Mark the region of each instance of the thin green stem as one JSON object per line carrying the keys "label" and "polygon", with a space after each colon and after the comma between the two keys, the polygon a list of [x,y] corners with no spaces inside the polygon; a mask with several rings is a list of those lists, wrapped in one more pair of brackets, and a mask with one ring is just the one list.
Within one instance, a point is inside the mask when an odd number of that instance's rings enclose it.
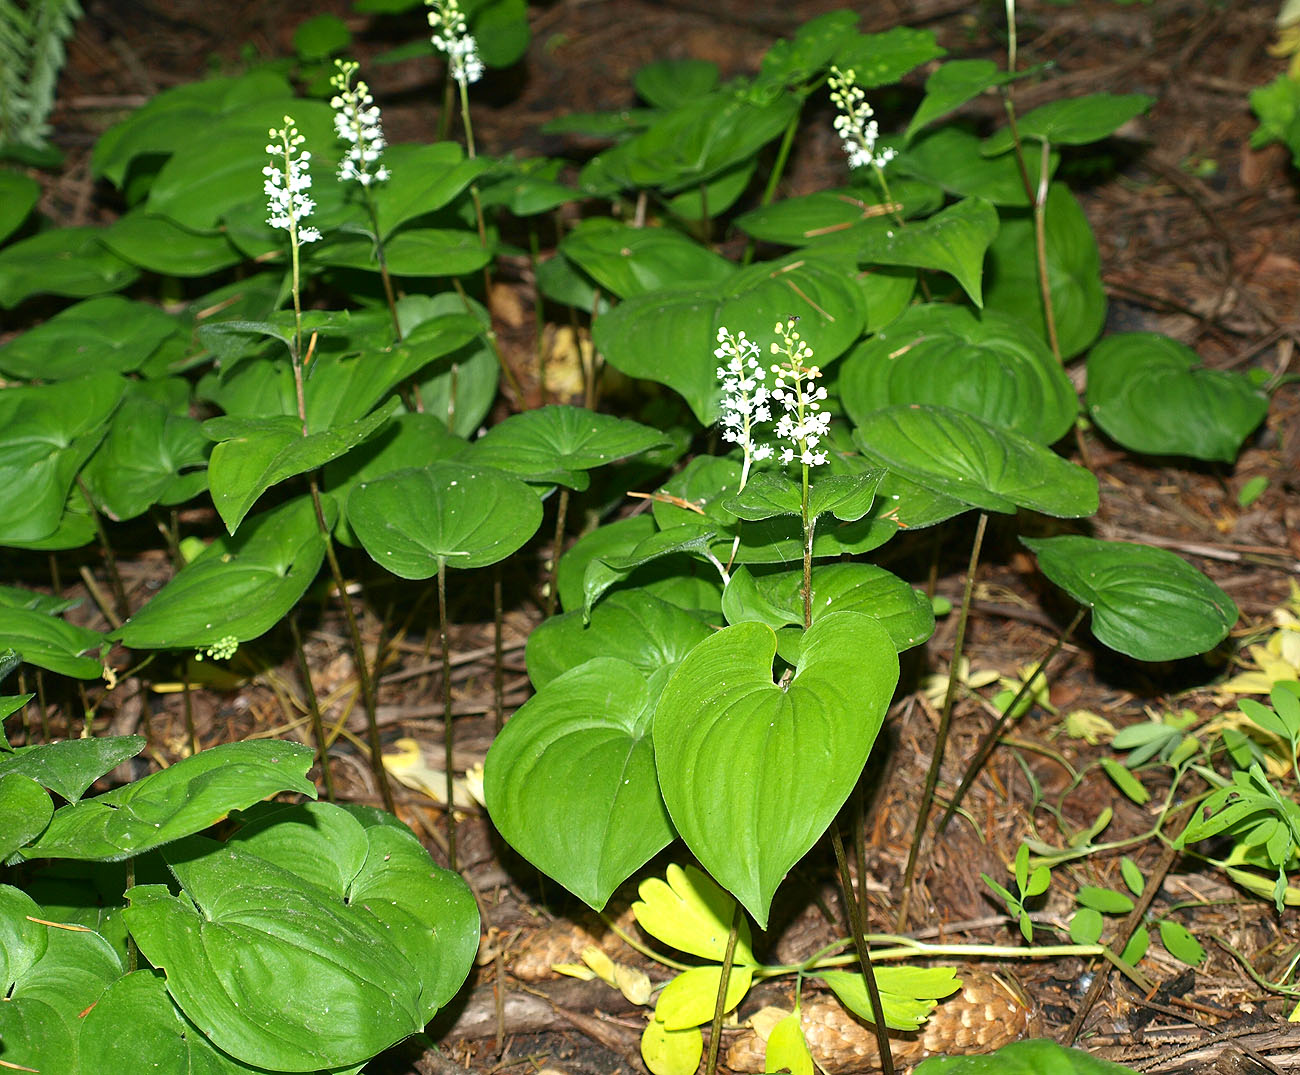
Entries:
{"label": "thin green stem", "polygon": [[[759,204],[764,207],[770,204],[775,196],[777,188],[785,170],[799,124],[800,114],[796,113],[789,121],[784,131],[771,172]],[[752,238],[747,245],[742,260],[742,265],[750,265],[757,245]]]}
{"label": "thin green stem", "polygon": [[395,294],[387,264],[384,244],[380,229],[376,205],[369,186],[363,186],[364,195],[371,222],[375,248],[375,255],[392,323],[395,341],[400,343],[403,338],[396,306]]}
{"label": "thin green stem", "polygon": [[865,981],[873,1015],[873,1023],[883,1075],[893,1075],[895,1069],[880,995],[871,962],[871,958],[865,932],[865,923],[861,917],[859,905],[855,897],[843,843],[837,820],[833,820],[831,826],[832,843],[836,860],[842,896],[860,967]]}
{"label": "thin green stem", "polygon": [[295,613],[292,613],[287,617],[294,646],[316,746],[318,764],[327,801],[335,802],[335,794],[329,760],[327,741],[319,706]]}
{"label": "thin green stem", "polygon": [[454,872],[457,868],[456,839],[456,821],[454,805],[454,736],[451,697],[451,669],[446,596],[446,565],[444,559],[438,558],[437,586],[439,617],[439,631],[442,665],[442,695],[444,719],[444,753],[449,865]]}
{"label": "thin green stem", "polygon": [[558,596],[557,591],[558,563],[562,553],[570,492],[568,488],[562,486],[558,492],[556,519],[549,576],[545,601],[544,613],[548,619],[554,614]]}
{"label": "thin green stem", "polygon": [[720,1044],[722,1023],[727,1007],[726,1003],[729,980],[733,965],[735,948],[737,943],[741,918],[744,912],[737,902],[733,908],[732,920],[726,944],[710,1031],[710,1038],[705,1071],[707,1075],[715,1075],[716,1071]]}
{"label": "thin green stem", "polygon": [[987,512],[980,512],[968,565],[961,607],[957,623],[947,689],[936,735],[936,741],[918,810],[918,814],[903,880],[897,928],[900,933],[906,930],[912,882],[932,803],[948,735],[953,706],[960,677],[958,673],[973,593],[975,576],[988,519]]}
{"label": "thin green stem", "polygon": [[111,626],[116,630],[129,616],[129,608],[123,583],[114,551],[100,513],[97,509],[82,477],[78,475],[76,483],[82,495],[96,531],[113,595],[115,617],[109,616]]}
{"label": "thin green stem", "polygon": [[940,818],[935,831],[936,839],[943,834],[950,819],[959,806],[972,783],[991,755],[1006,727],[1012,720],[1023,699],[1028,696],[1035,682],[1061,649],[1087,612],[1087,607],[1082,605],[1068,626],[1060,633],[1021,685],[1013,699],[1004,709],[1001,716],[994,726],[984,737],[978,749],[968,764],[958,787]]}

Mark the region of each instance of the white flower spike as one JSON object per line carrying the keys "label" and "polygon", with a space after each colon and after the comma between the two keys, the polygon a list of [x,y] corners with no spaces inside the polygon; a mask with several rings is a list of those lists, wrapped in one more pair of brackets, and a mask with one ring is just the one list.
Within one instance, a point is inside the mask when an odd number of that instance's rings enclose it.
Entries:
{"label": "white flower spike", "polygon": [[713,356],[726,364],[717,368],[716,373],[722,384],[721,422],[723,439],[741,446],[745,454],[744,468],[746,476],[751,462],[764,459],[772,455],[773,449],[769,444],[756,444],[753,437],[753,423],[769,421],[771,417],[769,402],[771,394],[763,383],[766,373],[759,360],[760,348],[742,331],[735,335],[720,327],[717,338],[718,344]]}
{"label": "white flower spike", "polygon": [[428,22],[433,32],[431,38],[433,45],[447,56],[451,76],[463,86],[479,81],[485,70],[478,52],[476,40],[468,31],[468,25],[457,0],[424,0],[429,9]]}
{"label": "white flower spike", "polygon": [[850,167],[854,169],[870,165],[882,170],[896,155],[896,151],[888,147],[876,148],[879,132],[872,108],[867,104],[864,90],[857,85],[854,70],[842,71],[833,65],[829,78],[830,96],[840,113],[834,121],[834,128],[840,136]]}
{"label": "white flower spike", "polygon": [[794,318],[774,326],[780,341],[771,345],[771,354],[784,356],[786,362],[771,366],[776,381],[771,395],[785,410],[777,422],[777,436],[788,444],[780,449],[778,460],[783,466],[795,461],[805,466],[816,466],[827,462],[827,452],[814,450],[828,431],[831,416],[821,410],[821,402],[827,398],[827,390],[814,382],[822,375],[818,366],[806,363],[814,353],[793,328]]}
{"label": "white flower spike", "polygon": [[366,81],[359,80],[352,86],[352,78],[360,68],[358,62],[335,59],[337,71],[329,81],[338,92],[329,102],[335,111],[334,121],[338,137],[348,143],[349,147],[339,168],[338,179],[343,182],[354,180],[365,187],[388,179],[390,171],[379,163],[381,154],[386,145],[382,130],[380,109],[374,104]]}
{"label": "white flower spike", "polygon": [[283,128],[268,130],[269,137],[274,140],[265,147],[273,162],[264,167],[264,191],[268,198],[268,225],[288,231],[293,244],[311,243],[322,238],[319,229],[301,224],[312,212],[316,204],[306,193],[312,184],[308,167],[311,157],[309,150],[298,151],[305,141],[290,116],[285,116]]}

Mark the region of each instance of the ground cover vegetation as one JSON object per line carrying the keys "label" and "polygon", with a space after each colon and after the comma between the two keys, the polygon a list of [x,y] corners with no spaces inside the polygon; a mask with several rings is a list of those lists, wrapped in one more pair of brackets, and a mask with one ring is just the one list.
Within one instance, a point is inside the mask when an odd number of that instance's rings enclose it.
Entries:
{"label": "ground cover vegetation", "polygon": [[[860,1070],[1093,1072],[1131,1070],[1071,1047],[1111,970],[1152,996],[1151,946],[1192,969],[1208,958],[1194,904],[1152,906],[1175,862],[1195,862],[1276,917],[1300,901],[1300,694],[1294,606],[1224,696],[1246,695],[1212,720],[1173,707],[1118,730],[1097,714],[1071,713],[1070,733],[1111,743],[1050,790],[1024,765],[1035,825],[984,889],[1016,936],[985,944],[933,939],[916,885],[945,830],[974,822],[965,797],[1020,718],[1049,703],[1053,661],[1087,629],[1087,645],[1154,668],[1225,650],[1238,605],[1210,576],[1166,548],[1092,536],[1100,499],[1088,438],[1191,466],[1231,467],[1288,379],[1281,371],[1209,369],[1188,345],[1155,331],[1108,331],[1097,240],[1065,175],[1154,104],[1146,93],[1098,92],[1018,107],[1018,87],[1048,74],[1019,60],[1015,3],[1006,0],[1002,61],[949,55],[928,29],[861,31],[854,11],[829,11],[770,44],[751,75],[725,80],[708,61],[660,59],[635,73],[642,109],[562,115],[547,130],[600,143],[584,162],[477,152],[472,88],[487,71],[518,62],[530,39],[525,5],[430,0],[420,49],[446,70],[440,138],[391,142],[343,21],[326,15],[302,24],[294,58],[165,90],[101,134],[91,164],[123,209],[109,227],[49,227],[34,214],[40,184],[19,168],[0,169],[0,304],[23,322],[0,346],[0,540],[16,569],[0,595],[0,675],[11,685],[1,739],[0,1062],[23,1071],[98,1072],[148,1056],[160,1071],[360,1071],[406,1039],[429,1044],[428,1070],[460,1070],[424,1031],[456,999],[479,957],[484,895],[467,884],[456,808],[479,803],[531,882],[563,887],[649,962],[633,967],[590,945],[552,963],[646,1008],[637,1053],[653,1074]],[[990,1055],[929,1031],[945,998],[970,999],[973,960],[1075,961],[1093,984],[1061,1043],[1033,1034]],[[268,676],[282,662],[300,674],[296,734],[201,746],[193,724],[173,756],[101,718],[128,683],[190,695]],[[887,932],[871,930],[867,836],[887,770],[871,760],[890,713],[922,699],[935,731]],[[1036,565],[1054,638],[991,694],[965,639],[991,531]],[[401,819],[396,784],[412,775],[384,729],[378,692],[389,645],[423,622],[442,743],[416,784],[446,806],[433,855]],[[489,302],[505,262],[528,264],[539,305],[575,326],[572,392],[525,382],[505,351]],[[480,769],[465,772],[452,696],[454,611],[472,591],[491,593],[495,736]],[[839,938],[784,959],[765,943],[782,892],[824,854]],[[781,198],[792,146],[825,100],[843,160],[839,186]],[[327,719],[329,689],[303,641],[323,614],[344,622],[362,729]],[[503,640],[512,573],[527,576],[540,616],[524,647],[527,701],[506,705]],[[1062,804],[1093,776],[1142,813],[1141,829],[1110,836],[1110,805],[1074,826]],[[832,1056],[808,1013],[830,993],[842,1019],[875,1042],[872,1061]],[[981,741],[940,786],[956,707],[977,697],[992,715]],[[1295,140],[1282,81],[1255,98],[1263,139]],[[151,553],[165,567],[146,601],[129,598],[121,560]],[[953,622],[945,674],[923,681],[920,659],[939,618]],[[957,602],[932,594],[933,564],[955,547],[965,564]],[[723,1025],[771,980],[793,1000],[753,1011],[725,1049]],[[1269,976],[1233,952],[1264,990],[1300,1001],[1293,960]],[[372,803],[336,793],[343,758],[366,765]],[[75,569],[105,627],[63,592]],[[998,122],[972,122],[970,105],[997,100]],[[1010,987],[991,987],[1011,1013],[1031,1006]],[[14,152],[39,160],[33,135]]]}

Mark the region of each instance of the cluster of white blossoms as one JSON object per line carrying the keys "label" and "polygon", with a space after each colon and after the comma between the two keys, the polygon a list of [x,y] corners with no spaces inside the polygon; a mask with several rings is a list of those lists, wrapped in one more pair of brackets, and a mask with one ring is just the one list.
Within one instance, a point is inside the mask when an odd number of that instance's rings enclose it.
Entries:
{"label": "cluster of white blossoms", "polygon": [[382,182],[389,178],[389,170],[378,162],[386,145],[382,130],[380,109],[375,105],[366,82],[359,79],[354,88],[351,83],[360,65],[354,61],[336,60],[337,73],[331,76],[330,83],[339,92],[329,101],[335,112],[334,119],[337,136],[350,146],[339,168],[338,177],[340,181],[354,180],[367,188],[373,182]]}
{"label": "cluster of white blossoms", "polygon": [[779,451],[778,460],[784,465],[796,460],[807,466],[817,466],[826,462],[827,452],[814,450],[828,430],[831,415],[821,410],[821,402],[827,398],[827,390],[814,382],[822,375],[818,366],[806,364],[814,353],[794,330],[792,320],[774,327],[781,340],[771,345],[771,353],[785,356],[786,362],[771,367],[776,382],[771,394],[785,411],[777,422],[776,435],[788,444]]}
{"label": "cluster of white blossoms", "polygon": [[312,186],[308,167],[311,157],[310,151],[299,149],[305,141],[290,116],[285,116],[283,128],[269,130],[268,134],[273,140],[265,147],[273,162],[263,168],[265,193],[268,198],[268,225],[288,231],[292,239],[300,244],[313,242],[322,238],[319,229],[301,224],[315,208],[314,200],[305,192]]}
{"label": "cluster of white blossoms", "polygon": [[463,86],[477,82],[484,74],[484,65],[479,55],[476,40],[468,31],[468,25],[457,0],[424,0],[429,8],[428,21],[433,32],[431,38],[433,45],[446,55],[451,76]]}
{"label": "cluster of white blossoms", "polygon": [[760,348],[742,332],[733,336],[726,328],[719,328],[717,340],[719,345],[714,352],[715,358],[727,364],[718,367],[716,373],[722,384],[723,392],[721,422],[723,439],[741,446],[745,453],[746,465],[752,460],[762,460],[772,455],[773,449],[769,444],[755,444],[753,437],[754,422],[770,421],[771,413],[768,403],[771,394],[764,384],[766,372],[759,360]]}
{"label": "cluster of white blossoms", "polygon": [[867,104],[864,90],[857,85],[854,70],[842,71],[833,65],[829,78],[830,98],[840,112],[834,122],[834,128],[840,136],[851,168],[859,168],[870,165],[883,169],[896,155],[896,151],[888,146],[876,151],[879,131],[872,108]]}

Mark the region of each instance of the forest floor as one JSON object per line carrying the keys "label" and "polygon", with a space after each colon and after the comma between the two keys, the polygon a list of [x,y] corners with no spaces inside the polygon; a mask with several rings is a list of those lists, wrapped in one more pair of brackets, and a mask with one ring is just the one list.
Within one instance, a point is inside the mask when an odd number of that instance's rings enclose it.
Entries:
{"label": "forest floor", "polygon": [[[1152,94],[1155,106],[1100,149],[1071,158],[1070,176],[1098,237],[1112,330],[1152,329],[1191,345],[1211,368],[1276,370],[1290,364],[1300,328],[1300,216],[1296,175],[1283,148],[1252,149],[1248,93],[1285,68],[1269,51],[1277,5],[1256,0],[1025,0],[1019,6],[1021,66],[1049,65],[1017,88],[1019,107],[1095,91]],[[1092,430],[1083,441],[1102,490],[1095,536],[1148,542],[1184,554],[1238,602],[1242,620],[1216,658],[1152,667],[1114,656],[1082,632],[1050,666],[1050,710],[1036,706],[992,758],[953,826],[922,853],[911,922],[926,937],[986,944],[1018,944],[1018,932],[979,877],[1002,879],[1023,838],[1065,842],[1057,821],[1039,804],[1055,802],[1075,770],[1113,751],[1064,734],[1064,715],[1088,710],[1122,727],[1166,711],[1192,710],[1205,719],[1234,705],[1214,693],[1239,645],[1261,639],[1300,578],[1300,394],[1293,384],[1276,394],[1267,421],[1231,468],[1130,456]],[[263,57],[291,55],[291,31],[304,18],[330,10],[347,18],[391,140],[433,139],[438,117],[437,68],[427,60],[371,67],[369,57],[421,35],[422,11],[382,22],[352,13],[345,0],[87,0],[60,87],[55,140],[68,160],[48,181],[41,209],[59,224],[104,223],[121,209],[89,176],[89,148],[104,129],[154,92]],[[459,824],[459,866],[478,896],[485,923],[481,957],[464,992],[432,1029],[442,1054],[407,1046],[372,1064],[371,1071],[589,1075],[644,1071],[636,1048],[645,1014],[605,984],[550,976],[549,963],[574,960],[587,940],[580,909],[505,848],[482,813],[468,808]],[[1207,960],[1192,971],[1153,946],[1142,968],[1157,987],[1148,995],[1113,973],[1088,1009],[1078,1044],[1142,1071],[1300,1071],[1300,1031],[1284,1021],[1290,1006],[1258,987],[1213,935],[1254,961],[1262,974],[1285,970],[1300,932],[1296,909],[1280,914],[1190,858],[1174,860],[1152,911],[1174,914],[1206,943]],[[537,133],[546,120],[571,111],[630,107],[635,69],[661,56],[711,59],[725,76],[752,72],[771,41],[837,4],[832,0],[563,0],[530,8],[534,39],[525,60],[474,88],[473,112],[481,152],[590,153],[592,148]],[[873,931],[892,931],[918,796],[934,740],[933,708],[920,687],[925,674],[947,672],[956,617],[945,618],[901,688],[868,772],[866,871]],[[1058,628],[1047,587],[1009,530],[993,529],[966,642],[974,667],[1014,677],[1049,646]],[[389,742],[408,737],[433,759],[441,739],[439,659],[430,603],[390,589],[402,633],[383,639],[380,715]],[[292,700],[302,693],[293,662],[277,652],[236,690],[193,694],[192,725],[202,745],[263,734],[302,735]],[[491,607],[467,594],[454,607],[453,685],[460,767],[481,761],[494,732]],[[980,0],[881,0],[857,4],[865,31],[901,25],[932,29],[951,56],[1004,58],[1004,5]],[[1027,1001],[1014,1019],[998,1008],[994,1021],[1061,1039],[1104,967],[1069,958],[982,966]],[[829,850],[815,848],[786,884],[768,947],[780,956],[811,951],[843,933]],[[356,727],[356,683],[341,615],[328,605],[309,641],[312,676],[330,718]],[[142,692],[102,702],[101,711],[117,733],[147,727],[156,756],[178,757],[190,743],[181,696]],[[1061,801],[1060,824],[1082,830],[1109,806],[1111,841],[1148,830],[1153,808],[1133,805],[1095,768]],[[508,714],[528,697],[522,645],[540,616],[541,549],[534,574],[507,579],[504,688]],[[513,365],[537,386],[533,288],[525,271],[505,275],[491,302]],[[843,165],[828,117],[797,144],[782,191],[796,195],[838,185]],[[939,791],[949,795],[992,718],[973,694],[959,701]],[[1041,918],[1059,922],[1078,884],[1120,885],[1118,852],[1061,867]],[[445,862],[445,810],[421,791],[402,789],[398,813]],[[363,752],[343,736],[334,749],[340,798],[379,801]],[[965,552],[958,532],[934,562],[933,591],[959,603]],[[162,557],[125,555],[122,567],[136,604],[164,577]],[[589,922],[595,940],[658,980],[667,975]],[[1154,839],[1127,851],[1145,873],[1158,868],[1165,847]],[[1263,494],[1243,509],[1237,495],[1256,477],[1269,479]],[[789,1004],[789,993],[771,986],[759,1001]],[[370,644],[380,644],[376,608],[365,621]],[[872,1071],[866,1058],[839,1070]]]}

